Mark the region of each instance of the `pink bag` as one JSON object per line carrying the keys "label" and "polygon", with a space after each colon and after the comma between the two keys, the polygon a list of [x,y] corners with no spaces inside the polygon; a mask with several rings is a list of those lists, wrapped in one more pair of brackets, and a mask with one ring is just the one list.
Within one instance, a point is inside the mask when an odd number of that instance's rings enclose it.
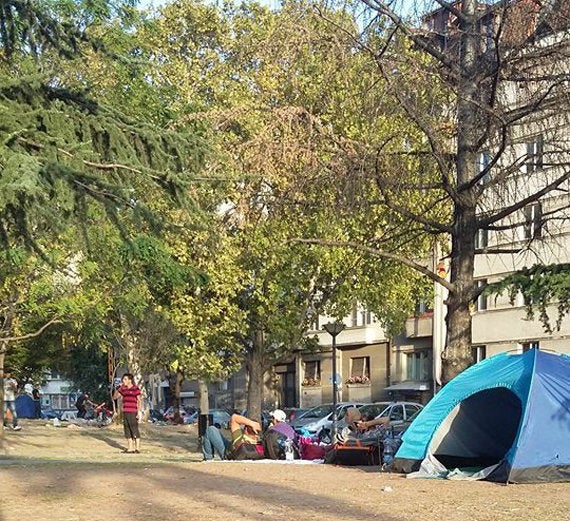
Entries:
{"label": "pink bag", "polygon": [[300,445],[300,453],[301,459],[305,460],[309,460],[324,459],[326,447],[315,443],[304,443]]}

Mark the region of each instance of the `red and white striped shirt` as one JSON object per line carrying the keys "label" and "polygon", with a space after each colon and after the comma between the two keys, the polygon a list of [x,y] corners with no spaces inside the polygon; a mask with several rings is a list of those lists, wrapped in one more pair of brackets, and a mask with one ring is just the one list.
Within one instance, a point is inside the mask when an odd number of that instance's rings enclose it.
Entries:
{"label": "red and white striped shirt", "polygon": [[141,391],[136,384],[129,388],[123,385],[118,388],[118,392],[122,395],[123,399],[123,403],[122,410],[126,413],[131,412],[136,413],[138,410],[137,402],[137,398],[141,393]]}

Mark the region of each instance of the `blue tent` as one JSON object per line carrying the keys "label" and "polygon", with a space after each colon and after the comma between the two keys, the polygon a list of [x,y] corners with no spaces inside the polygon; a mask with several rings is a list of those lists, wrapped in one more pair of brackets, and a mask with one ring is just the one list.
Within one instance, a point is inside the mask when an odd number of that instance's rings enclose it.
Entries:
{"label": "blue tent", "polygon": [[427,468],[429,462],[449,469],[470,467],[485,468],[484,478],[494,481],[521,483],[570,481],[570,357],[532,349],[523,354],[502,353],[485,360],[467,369],[446,385],[421,412],[403,436],[403,442],[396,455],[395,466],[397,470],[408,472]]}
{"label": "blue tent", "polygon": [[36,417],[34,400],[27,394],[21,394],[15,399],[16,411],[18,417],[23,418],[34,418]]}

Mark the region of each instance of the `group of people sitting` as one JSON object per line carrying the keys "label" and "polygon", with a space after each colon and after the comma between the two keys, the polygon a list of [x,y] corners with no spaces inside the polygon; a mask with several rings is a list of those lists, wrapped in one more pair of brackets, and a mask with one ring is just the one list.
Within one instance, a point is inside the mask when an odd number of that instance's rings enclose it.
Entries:
{"label": "group of people sitting", "polygon": [[[216,425],[211,425],[206,428],[202,438],[202,449],[204,460],[213,460],[216,454],[221,459],[239,460],[252,459],[285,459],[286,448],[291,446],[298,455],[299,439],[298,434],[286,421],[286,413],[279,408],[270,413],[271,423],[264,433],[259,422],[235,413],[231,417],[229,424],[231,439],[224,437],[220,429]],[[347,409],[345,416],[346,427],[338,435],[338,442],[343,443],[351,439],[357,439],[367,432],[371,432],[378,426],[386,426],[390,423],[388,418],[370,419],[362,418],[359,410],[355,407]]]}
{"label": "group of people sitting", "polygon": [[[289,440],[296,445],[297,441],[297,434],[294,430],[286,421],[286,415],[284,411],[277,409],[270,413],[271,423],[262,437],[262,427],[259,422],[236,413],[231,416],[229,424],[231,439],[224,437],[218,427],[214,425],[208,425],[202,437],[202,449],[204,460],[212,460],[216,454],[222,459],[232,459],[236,460],[269,458],[274,459],[280,459],[281,449],[277,445]],[[269,439],[275,440],[270,444]]]}

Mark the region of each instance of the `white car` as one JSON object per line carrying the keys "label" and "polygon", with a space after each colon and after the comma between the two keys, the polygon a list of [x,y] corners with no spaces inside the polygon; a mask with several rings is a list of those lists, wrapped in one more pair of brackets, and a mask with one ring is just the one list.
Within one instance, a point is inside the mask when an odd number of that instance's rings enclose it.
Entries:
{"label": "white car", "polygon": [[77,415],[78,411],[74,410],[66,410],[61,413],[60,419],[63,421],[68,421],[77,419]]}
{"label": "white car", "polygon": [[[414,415],[423,408],[423,405],[413,402],[376,402],[363,405],[358,408],[362,416],[372,419],[389,417],[391,426],[397,426],[405,423]],[[346,425],[343,419],[340,419],[337,425],[337,430],[340,432]],[[330,426],[322,435],[325,439],[330,439]]]}
{"label": "white car", "polygon": [[[312,437],[320,435],[323,430],[329,430],[332,426],[333,408],[333,404],[324,404],[307,410],[302,414],[296,417],[290,423],[297,433],[308,435]],[[346,411],[349,407],[362,407],[365,403],[355,402],[342,402],[337,405],[337,419],[339,420],[343,418]]]}

